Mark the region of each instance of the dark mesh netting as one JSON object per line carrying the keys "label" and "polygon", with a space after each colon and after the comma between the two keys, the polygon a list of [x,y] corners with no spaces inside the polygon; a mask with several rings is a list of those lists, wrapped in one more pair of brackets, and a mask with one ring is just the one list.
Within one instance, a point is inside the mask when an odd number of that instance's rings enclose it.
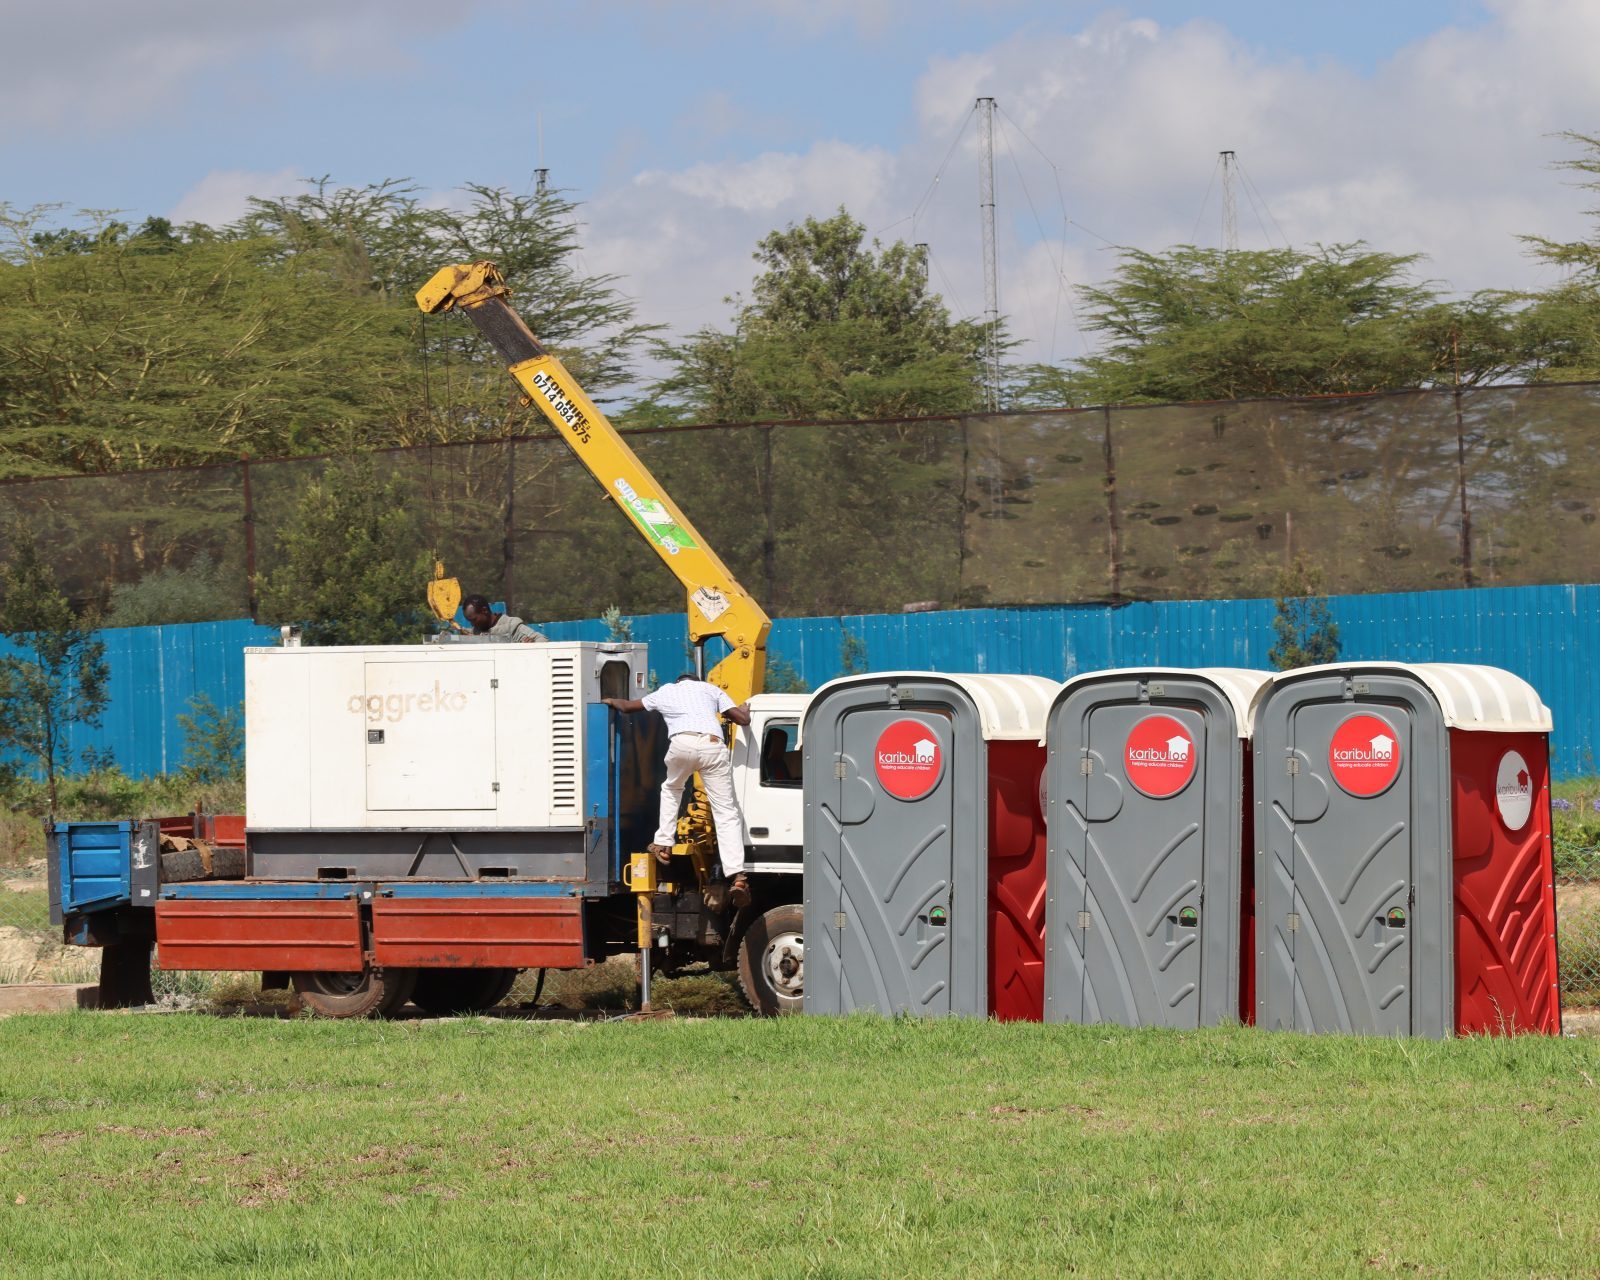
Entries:
{"label": "dark mesh netting", "polygon": [[[1593,581],[1600,561],[1600,457],[1590,445],[1600,386],[1581,384],[1330,398],[987,415],[917,421],[688,428],[628,433],[628,442],[735,575],[775,616],[897,611],[911,604],[954,606],[1269,595],[1293,558],[1310,561],[1331,593]],[[682,589],[559,438],[536,436],[379,452],[371,461],[414,512],[419,549],[434,551],[468,591],[482,591],[535,621],[593,616],[613,604],[629,614],[681,610]],[[340,465],[323,458],[0,484],[0,539],[25,526],[75,601],[107,606],[115,587],[206,560],[219,582],[219,617],[250,610],[251,582],[271,573],[309,490]]]}

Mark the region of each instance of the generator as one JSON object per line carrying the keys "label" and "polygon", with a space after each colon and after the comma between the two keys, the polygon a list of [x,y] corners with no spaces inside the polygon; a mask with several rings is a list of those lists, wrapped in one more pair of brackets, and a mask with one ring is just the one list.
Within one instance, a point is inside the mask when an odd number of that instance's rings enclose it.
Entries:
{"label": "generator", "polygon": [[414,878],[433,880],[533,879],[604,884],[614,879],[607,855],[618,814],[611,798],[617,762],[601,697],[638,697],[646,688],[646,645],[567,642],[437,644],[426,646],[279,647],[246,649],[246,841],[249,876],[256,879],[321,881]]}

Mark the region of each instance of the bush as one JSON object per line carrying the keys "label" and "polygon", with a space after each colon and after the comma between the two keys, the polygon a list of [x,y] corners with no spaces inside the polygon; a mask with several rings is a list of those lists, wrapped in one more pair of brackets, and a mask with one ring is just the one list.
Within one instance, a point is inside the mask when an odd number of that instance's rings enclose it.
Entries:
{"label": "bush", "polygon": [[114,627],[161,625],[210,621],[245,616],[244,583],[225,581],[222,569],[209,554],[201,552],[186,566],[167,565],[146,574],[134,583],[117,585],[112,588],[107,624]]}
{"label": "bush", "polygon": [[1339,628],[1332,618],[1319,570],[1298,556],[1278,577],[1273,625],[1276,642],[1267,656],[1275,670],[1283,671],[1335,662],[1338,658],[1340,647]]}
{"label": "bush", "polygon": [[794,664],[785,659],[775,651],[770,651],[762,691],[770,693],[805,693],[810,691],[809,686],[800,675]]}
{"label": "bush", "polygon": [[1552,830],[1557,876],[1600,879],[1600,778],[1588,777],[1556,783],[1552,788]]}
{"label": "bush", "polygon": [[421,643],[429,625],[423,595],[435,560],[424,547],[413,496],[399,479],[381,480],[370,456],[358,456],[332,465],[323,479],[305,488],[294,521],[279,532],[276,569],[260,583],[261,611],[273,624],[302,623],[305,643],[334,645]]}
{"label": "bush", "polygon": [[189,712],[177,717],[186,734],[183,775],[189,781],[201,784],[217,784],[241,777],[243,770],[244,731],[242,707],[236,706],[226,711],[219,709],[205,694],[196,694],[188,701]]}

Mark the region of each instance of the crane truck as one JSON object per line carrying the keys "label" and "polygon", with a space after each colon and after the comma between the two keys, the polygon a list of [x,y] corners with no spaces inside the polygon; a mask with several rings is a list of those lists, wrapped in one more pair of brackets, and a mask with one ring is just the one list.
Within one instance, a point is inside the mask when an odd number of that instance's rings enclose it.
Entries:
{"label": "crane truck", "polygon": [[[207,817],[53,824],[48,833],[52,916],[69,944],[103,947],[102,994],[138,1003],[153,945],[158,968],[262,971],[265,985],[293,987],[305,1007],[328,1017],[387,1016],[411,1001],[435,1013],[487,1008],[502,1000],[519,970],[576,968],[637,950],[645,1007],[652,971],[701,961],[736,970],[749,1003],[764,1015],[799,1011],[804,983],[799,725],[807,698],[762,692],[770,621],[585,392],[510,306],[508,285],[492,262],[443,268],[416,295],[424,313],[461,312],[496,350],[514,379],[684,588],[697,672],[750,708],[751,725],[732,739],[735,785],[750,836],[750,902],[737,908],[716,890],[716,841],[704,793],[691,788],[666,868],[648,854],[666,745],[659,716],[613,711],[601,699],[642,694],[648,674],[644,645],[459,643],[447,634],[428,646],[301,647],[286,628],[284,645],[246,650],[246,813],[243,820]],[[458,595],[440,570],[429,597],[438,606]]]}

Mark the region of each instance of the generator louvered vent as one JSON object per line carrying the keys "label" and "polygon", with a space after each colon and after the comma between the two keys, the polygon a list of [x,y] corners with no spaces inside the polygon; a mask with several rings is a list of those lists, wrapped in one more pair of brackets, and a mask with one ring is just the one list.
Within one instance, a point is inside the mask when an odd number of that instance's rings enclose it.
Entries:
{"label": "generator louvered vent", "polygon": [[555,655],[552,659],[551,686],[552,715],[551,720],[551,806],[552,810],[578,812],[579,745],[578,738],[578,706],[579,698],[577,664],[575,658]]}

